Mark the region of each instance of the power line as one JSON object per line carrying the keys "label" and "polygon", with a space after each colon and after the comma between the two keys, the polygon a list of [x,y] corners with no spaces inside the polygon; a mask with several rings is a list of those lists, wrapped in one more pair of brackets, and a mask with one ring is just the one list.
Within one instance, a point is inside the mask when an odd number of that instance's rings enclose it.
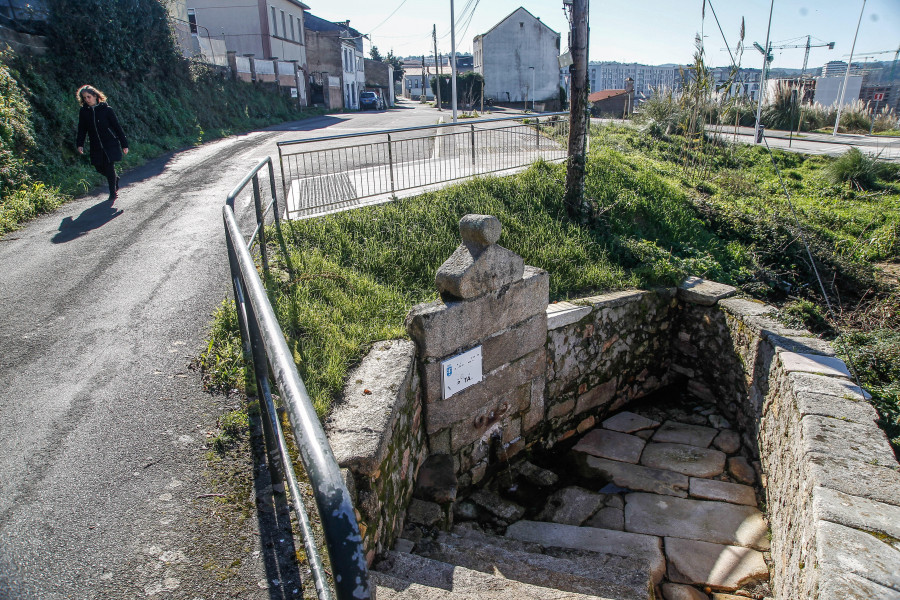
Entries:
{"label": "power line", "polygon": [[401,2],[394,11],[390,13],[391,14],[380,23],[370,30],[370,34],[383,25],[394,16],[407,1],[408,0],[402,0]]}

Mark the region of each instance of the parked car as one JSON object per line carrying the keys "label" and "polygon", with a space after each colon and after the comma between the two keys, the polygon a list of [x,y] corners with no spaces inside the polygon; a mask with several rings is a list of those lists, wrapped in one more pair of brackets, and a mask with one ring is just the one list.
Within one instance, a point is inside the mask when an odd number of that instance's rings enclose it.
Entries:
{"label": "parked car", "polygon": [[382,100],[375,92],[368,91],[360,93],[360,109],[363,110],[370,109],[381,110],[385,107]]}

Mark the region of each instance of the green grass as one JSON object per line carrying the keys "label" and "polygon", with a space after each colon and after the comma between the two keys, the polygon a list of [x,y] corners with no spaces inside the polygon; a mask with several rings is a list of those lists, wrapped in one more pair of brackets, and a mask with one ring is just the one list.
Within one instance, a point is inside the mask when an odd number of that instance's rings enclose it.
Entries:
{"label": "green grass", "polygon": [[[673,285],[689,274],[735,285],[757,298],[788,305],[788,316],[815,330],[830,333],[834,325],[826,320],[824,306],[803,246],[797,239],[794,217],[766,151],[757,147],[702,147],[679,138],[655,139],[635,129],[605,126],[593,132],[585,189],[594,213],[588,225],[570,222],[562,202],[565,173],[563,165],[537,163],[517,177],[478,179],[419,196],[311,220],[287,223],[285,231],[295,272],[292,280],[278,260],[268,285],[295,359],[320,415],[325,415],[342,389],[347,373],[375,341],[406,336],[402,321],[412,305],[435,299],[434,272],[459,244],[458,219],[468,213],[495,214],[504,226],[500,243],[550,273],[550,301],[569,299],[616,289]],[[878,180],[878,192],[860,192],[830,181],[827,170],[833,159],[775,152],[775,158],[832,299],[850,312],[864,299],[878,299],[896,315],[896,299],[878,286],[871,262],[900,260],[900,186],[895,182]],[[210,346],[216,348],[218,335],[227,346],[237,339],[234,327],[226,337],[220,327]],[[866,329],[861,319],[855,329]]]}

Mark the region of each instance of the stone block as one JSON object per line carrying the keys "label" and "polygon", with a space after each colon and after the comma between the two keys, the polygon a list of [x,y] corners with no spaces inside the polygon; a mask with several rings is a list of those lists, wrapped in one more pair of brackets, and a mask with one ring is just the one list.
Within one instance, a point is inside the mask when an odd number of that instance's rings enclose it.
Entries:
{"label": "stone block", "polygon": [[678,287],[677,294],[679,299],[685,302],[706,306],[711,306],[716,304],[720,300],[733,296],[738,291],[734,287],[719,283],[702,279],[702,278],[692,276],[685,279]]}
{"label": "stone block", "polygon": [[799,421],[805,452],[819,452],[833,456],[878,465],[893,467],[897,464],[894,454],[883,431],[875,423],[862,424],[809,414]]}
{"label": "stone block", "polygon": [[661,551],[659,538],[640,534],[552,523],[529,521],[518,521],[507,528],[506,537],[526,542],[532,542],[547,547],[568,548],[625,557],[634,560],[636,564],[647,565],[654,583],[659,583],[665,572],[665,560]]}
{"label": "stone block", "polygon": [[845,379],[807,373],[794,372],[788,375],[789,386],[795,393],[804,392],[834,396],[851,400],[871,400],[871,395],[860,387]]}
{"label": "stone block", "polygon": [[448,454],[433,454],[424,461],[419,471],[413,496],[422,500],[442,504],[455,501],[458,484],[453,458]]}
{"label": "stone block", "polygon": [[900,594],[898,590],[889,588],[841,569],[823,567],[818,569],[818,577],[819,581],[818,588],[815,592],[815,597],[823,599],[857,600],[900,600]]}
{"label": "stone block", "polygon": [[652,429],[660,425],[659,422],[628,411],[623,411],[603,421],[602,426],[607,429],[624,433],[633,433],[641,430]]}
{"label": "stone block", "polygon": [[592,312],[592,308],[589,306],[576,305],[568,302],[556,302],[548,306],[546,311],[547,317],[547,327],[549,330],[558,329],[576,323]]}
{"label": "stone block", "polygon": [[777,353],[786,352],[790,352],[802,354],[819,354],[825,356],[834,356],[835,354],[831,344],[825,340],[810,336],[784,336],[771,333],[765,337],[772,343]]}
{"label": "stone block", "polygon": [[477,505],[495,516],[508,522],[514,522],[521,518],[525,513],[525,509],[517,504],[503,499],[497,495],[487,490],[481,489],[472,494],[469,499]]}
{"label": "stone block", "polygon": [[756,472],[747,459],[741,456],[729,458],[727,464],[728,473],[735,479],[740,482],[749,485],[754,483],[756,479]]}
{"label": "stone block", "polygon": [[520,477],[532,485],[539,487],[551,487],[557,484],[559,480],[559,476],[552,471],[537,466],[527,460],[519,463],[516,467],[516,471]]}
{"label": "stone block", "polygon": [[719,432],[719,433],[713,441],[713,446],[714,446],[727,454],[733,454],[739,450],[741,446],[741,442],[740,435],[735,431],[728,429],[726,429]]}
{"label": "stone block", "polygon": [[470,243],[462,243],[454,252],[438,269],[435,279],[435,285],[444,298],[470,299],[475,298],[521,279],[524,271],[524,260],[515,253],[498,245],[492,245],[482,248]]}
{"label": "stone block", "polygon": [[749,486],[722,481],[698,478],[691,478],[689,491],[690,496],[701,499],[721,501],[750,506],[757,506],[756,494],[753,488]]}
{"label": "stone block", "polygon": [[582,301],[590,305],[596,310],[615,308],[628,305],[639,301],[651,292],[635,290],[624,290],[583,298]]}
{"label": "stone block", "polygon": [[804,458],[804,466],[811,480],[824,487],[850,495],[877,501],[900,507],[900,474],[895,467],[875,465],[835,455],[818,452],[810,452]]}
{"label": "stone block", "polygon": [[575,399],[569,399],[564,401],[553,404],[550,408],[547,415],[549,419],[555,419],[561,417],[568,416],[573,410],[575,406]]}
{"label": "stone block", "polygon": [[800,354],[792,352],[782,352],[779,356],[781,365],[785,372],[799,372],[816,374],[837,377],[851,378],[852,376],[845,364],[842,360],[835,357],[807,354]]}
{"label": "stone block", "polygon": [[408,393],[415,374],[415,345],[405,339],[376,343],[357,368],[348,376],[342,399],[326,423],[325,430],[339,466],[351,468],[354,472],[366,475],[380,468],[394,434],[393,427],[404,407],[409,402]]}
{"label": "stone block", "polygon": [[594,456],[629,463],[637,463],[640,458],[646,442],[641,438],[627,434],[603,429],[596,429],[587,433],[573,448],[573,452],[582,452]]}
{"label": "stone block", "polygon": [[483,369],[486,372],[492,371],[504,364],[512,362],[533,351],[544,347],[547,339],[547,329],[546,316],[540,314],[534,316],[527,320],[493,336],[485,340],[482,345]]}
{"label": "stone block", "polygon": [[664,599],[667,600],[710,600],[707,595],[693,587],[685,585],[672,583],[664,583],[661,587]]}
{"label": "stone block", "polygon": [[[862,497],[854,496],[838,491],[817,486],[813,491],[813,513],[815,518],[839,524],[845,526],[877,533],[900,541],[900,506],[892,505]],[[899,551],[900,542],[895,542]]]}
{"label": "stone block", "polygon": [[579,414],[584,412],[610,403],[617,391],[617,380],[614,378],[589,390],[578,397],[575,413]]}
{"label": "stone block", "polygon": [[769,545],[767,524],[759,510],[754,507],[725,503],[670,497],[661,497],[655,494],[639,493],[630,493],[625,495],[625,530],[644,534],[697,540],[721,544],[751,547],[760,550],[767,550]]}
{"label": "stone block", "polygon": [[696,425],[692,425],[669,420],[664,423],[655,433],[652,439],[655,442],[663,442],[689,445],[704,448],[708,447],[718,433],[716,429],[708,427]]}
{"label": "stone block", "polygon": [[671,582],[709,586],[715,590],[734,591],[745,585],[768,580],[769,574],[762,553],[748,548],[724,545],[695,540],[672,538],[665,538],[665,551],[669,562],[668,575]]}
{"label": "stone block", "polygon": [[608,506],[601,509],[592,517],[588,521],[584,523],[585,526],[619,531],[624,531],[624,509]]}
{"label": "stone block", "polygon": [[719,306],[729,313],[738,318],[745,318],[761,316],[772,313],[777,312],[776,308],[759,301],[741,298],[729,298],[719,302]]}
{"label": "stone block", "polygon": [[545,399],[546,377],[538,377],[532,380],[530,403],[528,410],[523,417],[522,425],[524,432],[528,433],[534,429],[544,421],[545,413]]}
{"label": "stone block", "polygon": [[879,417],[877,412],[872,405],[865,401],[857,399],[856,400],[829,395],[806,392],[797,392],[795,396],[797,409],[801,416],[814,415],[834,418],[861,424],[870,424],[876,422]]}
{"label": "stone block", "polygon": [[437,503],[424,501],[414,498],[410,503],[407,511],[408,521],[414,524],[422,525],[429,527],[441,521],[443,517],[443,513],[441,507]]}
{"label": "stone block", "polygon": [[687,476],[678,473],[604,459],[588,455],[581,454],[582,459],[576,460],[576,466],[580,474],[585,477],[610,482],[621,488],[680,497],[688,496],[689,480]]}
{"label": "stone block", "polygon": [[484,375],[482,382],[460,391],[446,400],[441,400],[439,392],[437,396],[431,396],[436,381],[440,391],[440,364],[426,365],[423,385],[427,391],[426,430],[429,434],[443,429],[453,424],[473,421],[475,417],[486,409],[498,410],[502,403],[500,399],[510,399],[510,391],[525,385],[529,386],[524,396],[517,394],[515,404],[507,407],[504,413],[527,409],[530,402],[532,380],[542,376],[545,365],[545,350],[541,348],[512,363],[504,365]]}
{"label": "stone block", "polygon": [[712,477],[720,475],[724,471],[726,455],[721,451],[682,444],[664,443],[648,443],[640,458],[640,464],[648,467],[676,472],[695,477]]}
{"label": "stone block", "polygon": [[602,506],[605,496],[576,486],[570,486],[556,491],[547,498],[544,508],[538,517],[538,520],[580,526]]}
{"label": "stone block", "polygon": [[848,572],[900,593],[900,549],[895,548],[870,533],[826,521],[817,521],[815,528],[816,558],[818,568],[829,568],[840,571]]}
{"label": "stone block", "polygon": [[453,424],[451,428],[451,447],[453,452],[457,451],[471,443],[484,438],[490,430],[496,429],[501,436],[506,428],[510,426],[516,415],[527,401],[530,385],[526,383],[496,398],[488,405],[476,410],[465,419]]}
{"label": "stone block", "polygon": [[539,314],[544,314],[549,303],[549,276],[546,271],[526,266],[523,279],[509,284],[474,299],[443,302],[439,300],[413,307],[407,316],[405,322],[406,329],[418,347],[420,359],[442,359],[454,355],[463,349],[472,347],[494,334]]}

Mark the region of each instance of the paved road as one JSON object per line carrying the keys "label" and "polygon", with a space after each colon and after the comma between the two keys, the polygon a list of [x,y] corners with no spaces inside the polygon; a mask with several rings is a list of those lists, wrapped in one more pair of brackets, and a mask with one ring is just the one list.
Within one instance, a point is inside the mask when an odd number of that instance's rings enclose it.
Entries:
{"label": "paved road", "polygon": [[[838,134],[834,136],[828,134],[804,132],[794,134],[791,140],[790,132],[774,130],[766,130],[765,135],[770,147],[776,147],[784,150],[809,154],[840,155],[853,146],[868,154],[876,155],[885,160],[900,161],[900,138],[879,136],[870,136],[854,134]],[[754,142],[754,131],[752,127],[738,127],[736,132],[733,127],[724,127],[721,134],[725,139],[734,140],[736,134],[737,142],[749,144]]]}
{"label": "paved road", "polygon": [[[204,438],[231,401],[203,393],[199,376],[187,366],[199,354],[212,311],[229,292],[221,212],[226,194],[261,157],[276,153],[274,143],[282,139],[434,123],[435,110],[408,106],[387,112],[320,117],[230,138],[167,156],[124,174],[120,199],[111,207],[99,190],[39,219],[0,240],[0,303],[5,309],[0,325],[0,457],[0,599],[252,598],[282,597],[278,589],[262,590],[260,579],[271,579],[258,538],[230,531],[231,520],[217,520],[212,498],[198,498],[209,486]],[[252,210],[245,195],[238,203],[238,214],[245,220]],[[219,565],[219,556],[238,556],[235,564]]]}

